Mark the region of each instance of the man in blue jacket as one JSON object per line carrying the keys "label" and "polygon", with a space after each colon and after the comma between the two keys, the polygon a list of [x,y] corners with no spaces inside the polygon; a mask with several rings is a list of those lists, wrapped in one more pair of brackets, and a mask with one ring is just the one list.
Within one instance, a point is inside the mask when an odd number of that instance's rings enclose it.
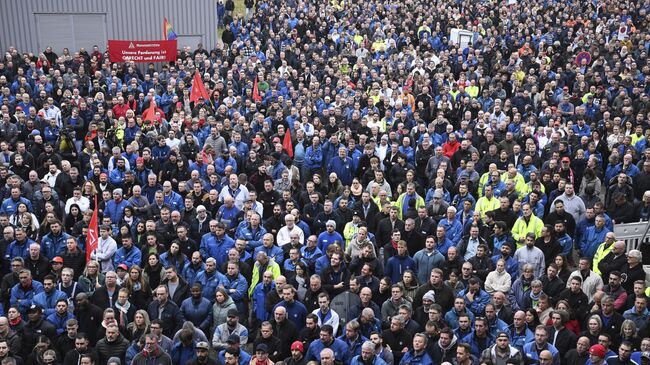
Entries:
{"label": "man in blue jacket", "polygon": [[47,275],[43,280],[43,291],[35,295],[34,296],[32,302],[37,305],[41,307],[46,318],[55,313],[56,307],[59,300],[67,300],[67,295],[63,291],[56,289],[55,283],[56,279],[52,275]]}
{"label": "man in blue jacket", "polygon": [[605,241],[606,235],[610,230],[605,227],[605,221],[604,216],[600,215],[595,218],[595,225],[586,229],[585,233],[580,242],[580,254],[591,259],[593,258],[597,250],[599,245]]}
{"label": "man in blue jacket", "polygon": [[483,317],[475,318],[474,329],[471,333],[461,340],[462,343],[466,343],[470,346],[472,355],[478,358],[485,349],[491,347],[495,342],[495,338],[489,333],[487,320]]}
{"label": "man in blue jacket", "polygon": [[476,277],[471,277],[468,282],[468,288],[461,291],[458,295],[464,299],[467,307],[475,316],[483,316],[485,310],[485,306],[489,303],[490,299],[490,295],[486,291],[481,289],[480,284],[480,280]]}
{"label": "man in blue jacket", "polygon": [[432,269],[437,268],[442,268],[445,262],[445,258],[436,248],[436,242],[434,236],[428,236],[425,241],[425,248],[415,253],[413,259],[415,263],[415,272],[419,283],[426,283],[428,280]]}
{"label": "man in blue jacket", "polygon": [[415,262],[408,254],[407,248],[407,244],[404,240],[400,240],[397,244],[397,254],[394,256],[388,259],[385,270],[385,275],[391,278],[392,282],[396,283],[400,282],[402,278],[402,274],[407,270],[415,270]]}
{"label": "man in blue jacket", "polygon": [[26,205],[29,212],[33,212],[31,201],[21,196],[21,192],[19,188],[13,187],[10,192],[11,196],[3,201],[0,209],[0,213],[4,213],[9,216],[15,213],[19,203],[23,203]]}
{"label": "man in blue jacket", "polygon": [[59,221],[53,221],[50,226],[50,232],[42,238],[41,245],[41,249],[44,255],[50,260],[57,256],[61,255],[65,252],[67,239],[71,236],[64,232],[62,225]]}
{"label": "man in blue jacket", "polygon": [[216,294],[216,290],[219,286],[223,286],[225,279],[224,275],[217,271],[217,265],[216,261],[213,257],[209,257],[206,261],[205,266],[205,270],[198,273],[195,279],[195,283],[199,283],[202,285],[202,289],[203,297],[209,300],[214,300]]}
{"label": "man in blue jacket", "polygon": [[135,264],[140,264],[142,258],[140,249],[134,246],[133,247],[132,237],[128,234],[121,236],[122,240],[122,247],[117,250],[114,257],[114,266],[116,267],[121,264],[125,264],[129,269]]}
{"label": "man in blue jacket", "polygon": [[310,180],[313,174],[321,171],[322,167],[323,158],[323,154],[322,149],[320,143],[320,139],[318,136],[314,136],[312,140],[312,146],[307,147],[304,159],[305,178],[307,179],[306,181]]}
{"label": "man in blue jacket", "polygon": [[112,191],[113,199],[106,203],[106,207],[104,211],[104,217],[110,217],[112,224],[119,224],[124,216],[124,208],[131,205],[128,201],[123,199],[123,191],[121,188],[117,188]]}
{"label": "man in blue jacket", "polygon": [[53,324],[56,330],[57,335],[62,335],[66,331],[67,325],[68,320],[76,318],[73,314],[68,312],[68,304],[67,299],[60,299],[56,301],[55,306],[54,312],[47,316],[47,321]]}
{"label": "man in blue jacket", "polygon": [[246,243],[246,250],[253,250],[258,247],[262,245],[262,240],[263,236],[267,233],[266,229],[261,225],[261,216],[255,212],[251,215],[250,220],[236,235],[235,239],[243,239]]}
{"label": "man in blue jacket", "polygon": [[194,283],[190,289],[190,297],[186,299],[181,303],[180,310],[185,320],[192,322],[194,326],[200,329],[205,333],[207,333],[211,324],[212,318],[212,302],[202,296],[202,287],[200,283]]}
{"label": "man in blue jacket", "polygon": [[325,325],[320,328],[319,338],[321,339],[312,341],[308,349],[306,356],[306,361],[315,361],[320,362],[321,356],[321,351],[326,348],[327,348],[333,351],[336,360],[341,362],[347,364],[349,356],[348,346],[342,341],[333,337],[333,329],[331,325]]}
{"label": "man in blue jacket", "polygon": [[242,317],[245,313],[245,308],[244,299],[248,288],[248,284],[244,276],[240,274],[238,264],[230,261],[227,265],[225,279],[222,284],[235,303],[238,311]]}
{"label": "man in blue jacket", "polygon": [[366,364],[377,365],[387,365],[385,361],[382,358],[375,354],[375,344],[371,341],[368,340],[363,343],[361,347],[361,354],[356,356],[351,359],[350,365],[362,365]]}
{"label": "man in blue jacket", "polygon": [[[287,312],[287,318],[291,320],[295,324],[297,331],[304,329],[307,312],[305,305],[295,299],[296,295],[296,289],[290,284],[285,284],[281,290],[282,300],[274,306],[273,311],[278,307],[281,306],[285,308]],[[333,330],[329,332],[332,334]]]}
{"label": "man in blue jacket", "polygon": [[535,330],[534,335],[534,341],[524,345],[523,354],[527,357],[527,361],[538,362],[540,353],[545,350],[549,351],[552,355],[553,359],[553,365],[560,365],[560,355],[556,347],[549,343],[548,342],[548,332],[547,328],[543,325],[538,325]]}
{"label": "man in blue jacket", "polygon": [[43,292],[43,286],[40,282],[33,280],[31,272],[27,269],[22,269],[18,274],[19,282],[12,287],[10,294],[10,305],[17,308],[22,315],[26,316],[28,310],[33,303],[34,296],[42,292]]}
{"label": "man in blue jacket", "polygon": [[6,261],[10,261],[17,257],[26,258],[29,256],[29,248],[31,244],[36,242],[27,237],[25,230],[21,227],[16,227],[14,232],[15,240],[11,242],[7,248],[5,253],[5,257]]}
{"label": "man in blue jacket", "polygon": [[353,172],[353,163],[351,158],[347,156],[346,148],[342,146],[338,148],[338,155],[330,160],[327,167],[327,174],[335,173],[341,182],[345,186],[350,186],[352,182]]}
{"label": "man in blue jacket", "polygon": [[430,356],[426,351],[427,347],[427,339],[426,335],[422,333],[419,333],[413,336],[413,349],[412,349],[405,353],[400,362],[400,365],[406,364],[415,365],[421,365],[434,364]]}
{"label": "man in blue jacket", "polygon": [[215,259],[218,267],[227,261],[227,254],[228,250],[234,247],[234,240],[226,234],[226,228],[225,224],[216,220],[212,220],[209,224],[211,232],[203,235],[200,245],[200,252],[202,257],[210,257]]}

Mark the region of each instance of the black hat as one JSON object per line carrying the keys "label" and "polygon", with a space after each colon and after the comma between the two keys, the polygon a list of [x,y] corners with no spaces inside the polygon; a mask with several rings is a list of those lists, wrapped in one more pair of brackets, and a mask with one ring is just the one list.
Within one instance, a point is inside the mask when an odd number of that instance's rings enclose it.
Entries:
{"label": "black hat", "polygon": [[229,336],[227,340],[227,343],[232,344],[240,344],[241,341],[240,336],[236,335],[237,334],[233,334]]}

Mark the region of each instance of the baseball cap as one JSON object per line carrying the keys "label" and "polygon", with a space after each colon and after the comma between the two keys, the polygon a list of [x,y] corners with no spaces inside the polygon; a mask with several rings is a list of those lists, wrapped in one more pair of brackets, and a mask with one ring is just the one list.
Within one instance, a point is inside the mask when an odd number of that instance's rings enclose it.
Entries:
{"label": "baseball cap", "polygon": [[268,346],[266,344],[262,343],[261,343],[256,346],[255,351],[258,352],[268,353]]}
{"label": "baseball cap", "polygon": [[604,346],[599,344],[598,344],[591,346],[591,348],[589,349],[589,353],[593,355],[597,356],[601,358],[604,358],[606,353],[606,350]]}
{"label": "baseball cap", "polygon": [[125,271],[128,271],[128,266],[126,264],[122,263],[123,264],[120,264],[116,267],[119,269],[121,269]]}
{"label": "baseball cap", "polygon": [[58,256],[54,257],[51,261],[52,262],[59,263],[63,263],[63,261],[62,257]]}
{"label": "baseball cap", "polygon": [[235,309],[229,309],[227,313],[227,316],[230,317],[239,317],[239,314],[237,310]]}
{"label": "baseball cap", "polygon": [[642,358],[645,358],[650,359],[650,352],[646,351],[647,352],[643,352],[641,355]]}
{"label": "baseball cap", "polygon": [[209,350],[209,346],[207,342],[203,341],[196,343],[196,349],[202,349]]}
{"label": "baseball cap", "polygon": [[299,341],[294,341],[296,342],[293,342],[290,349],[293,351],[293,350],[297,350],[301,352],[301,353],[304,352],[304,347],[303,343]]}
{"label": "baseball cap", "polygon": [[28,312],[37,311],[42,311],[42,307],[41,306],[36,304],[33,304],[29,307]]}

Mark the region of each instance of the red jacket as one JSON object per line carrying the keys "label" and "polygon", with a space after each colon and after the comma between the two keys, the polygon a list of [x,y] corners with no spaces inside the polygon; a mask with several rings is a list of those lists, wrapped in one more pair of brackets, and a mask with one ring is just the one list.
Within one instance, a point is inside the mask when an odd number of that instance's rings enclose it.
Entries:
{"label": "red jacket", "polygon": [[118,119],[121,117],[125,117],[126,115],[127,110],[130,110],[130,108],[127,104],[119,105],[121,104],[116,104],[112,109],[116,119]]}
{"label": "red jacket", "polygon": [[449,141],[443,144],[442,149],[443,147],[443,154],[447,157],[451,159],[454,153],[459,149],[461,145],[458,141],[459,140],[454,140],[453,144]]}

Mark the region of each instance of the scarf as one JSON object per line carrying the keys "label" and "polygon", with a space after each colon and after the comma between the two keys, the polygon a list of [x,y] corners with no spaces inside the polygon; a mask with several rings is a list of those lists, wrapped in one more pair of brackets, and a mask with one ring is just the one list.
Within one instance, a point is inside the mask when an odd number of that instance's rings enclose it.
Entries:
{"label": "scarf", "polygon": [[532,300],[533,307],[534,306],[538,303],[539,299],[540,296],[542,292],[540,292],[540,294],[535,295],[531,290],[529,295]]}
{"label": "scarf", "polygon": [[14,327],[20,324],[22,321],[21,315],[20,314],[13,320],[10,319],[9,322],[10,326]]}
{"label": "scarf", "polygon": [[131,307],[131,303],[128,301],[124,304],[123,305],[118,302],[115,303],[116,310],[117,309],[121,311],[121,312],[126,314],[130,308]]}

